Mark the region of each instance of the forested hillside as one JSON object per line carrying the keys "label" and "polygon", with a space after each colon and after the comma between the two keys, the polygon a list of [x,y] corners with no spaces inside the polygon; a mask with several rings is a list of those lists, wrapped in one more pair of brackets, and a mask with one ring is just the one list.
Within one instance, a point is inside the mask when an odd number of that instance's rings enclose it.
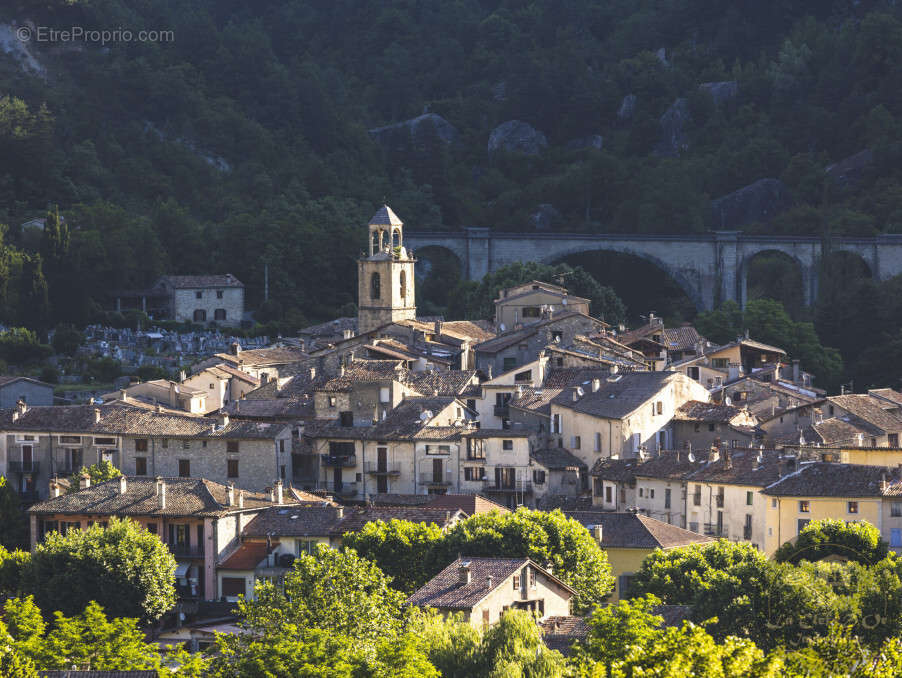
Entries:
{"label": "forested hillside", "polygon": [[[95,318],[105,289],[146,284],[160,273],[232,272],[247,284],[250,307],[261,305],[264,263],[269,263],[271,300],[259,317],[300,323],[331,317],[354,302],[353,259],[363,245],[361,225],[384,198],[412,229],[477,225],[506,230],[684,233],[723,228],[820,236],[902,232],[902,14],[891,2],[692,0],[393,1],[311,0],[31,0],[0,7],[0,26],[9,38],[22,25],[171,31],[172,39],[153,42],[25,42],[0,38],[0,217],[8,226],[0,269],[0,320],[38,325]],[[863,314],[854,297],[889,298],[851,265],[839,284],[823,286],[828,317],[798,308],[791,272],[765,257],[751,290],[783,301],[794,316],[815,318],[824,343],[840,345],[845,313]],[[624,295],[632,318],[643,312],[629,261],[578,262]],[[18,226],[57,203],[69,232],[63,249]],[[430,313],[447,308],[449,283],[421,302]],[[897,321],[874,327],[874,340],[900,342]],[[848,365],[867,346],[841,346]],[[50,282],[49,304],[40,305],[42,276]],[[667,298],[656,301],[659,314],[672,312]],[[427,114],[414,124],[370,132]],[[449,264],[433,261],[433,271],[449,271]],[[678,315],[692,317],[684,302]]]}

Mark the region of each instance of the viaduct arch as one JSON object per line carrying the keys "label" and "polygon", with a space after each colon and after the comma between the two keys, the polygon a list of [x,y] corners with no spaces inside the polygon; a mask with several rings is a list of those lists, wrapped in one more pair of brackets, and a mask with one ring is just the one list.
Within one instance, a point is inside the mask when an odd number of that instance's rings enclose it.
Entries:
{"label": "viaduct arch", "polygon": [[[821,275],[830,275],[820,265],[824,250],[822,239],[811,237],[746,235],[738,231],[722,231],[693,235],[565,234],[493,232],[490,228],[469,227],[455,232],[409,232],[405,235],[406,245],[415,250],[426,246],[450,250],[462,263],[464,277],[476,281],[488,273],[510,263],[533,261],[549,263],[571,254],[605,250],[636,256],[651,262],[665,272],[683,289],[699,310],[710,310],[723,301],[732,300],[744,306],[747,299],[747,279],[749,263],[755,255],[769,251],[780,252],[797,262],[802,274],[804,304],[810,307],[816,299]],[[868,266],[874,280],[883,280],[902,273],[902,235],[879,235],[865,238],[838,238],[831,241],[828,252],[847,252],[861,258]]]}

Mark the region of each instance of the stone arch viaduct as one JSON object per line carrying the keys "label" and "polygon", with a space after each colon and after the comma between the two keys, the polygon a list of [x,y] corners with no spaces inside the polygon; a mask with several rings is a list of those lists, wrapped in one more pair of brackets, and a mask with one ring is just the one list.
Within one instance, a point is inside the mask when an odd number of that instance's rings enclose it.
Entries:
{"label": "stone arch viaduct", "polygon": [[[473,280],[481,279],[485,274],[510,263],[532,261],[551,263],[571,254],[598,251],[609,251],[632,255],[651,262],[665,272],[681,287],[700,310],[710,310],[723,301],[732,300],[745,306],[748,265],[753,257],[764,252],[780,252],[794,260],[801,271],[805,304],[810,306],[817,297],[820,277],[830,273],[820,265],[824,249],[823,240],[813,237],[747,235],[737,231],[719,231],[695,235],[563,234],[494,232],[488,228],[469,227],[455,232],[409,232],[405,234],[405,245],[414,250],[430,247],[444,248],[454,254],[460,262],[464,276]],[[874,237],[836,238],[830,241],[830,252],[845,252],[860,257],[867,265],[873,278],[883,280],[902,273],[902,235],[879,235]]]}

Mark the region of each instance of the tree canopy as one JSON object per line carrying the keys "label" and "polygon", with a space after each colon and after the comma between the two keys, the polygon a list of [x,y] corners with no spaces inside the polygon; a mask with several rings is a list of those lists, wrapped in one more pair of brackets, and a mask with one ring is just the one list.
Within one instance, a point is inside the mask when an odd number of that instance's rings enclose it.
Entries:
{"label": "tree canopy", "polygon": [[778,562],[790,562],[796,564],[803,560],[816,561],[830,556],[834,556],[868,565],[873,565],[887,557],[890,545],[880,536],[880,531],[872,525],[864,521],[847,522],[842,520],[826,519],[811,522],[802,529],[794,542],[786,542],[773,555]]}

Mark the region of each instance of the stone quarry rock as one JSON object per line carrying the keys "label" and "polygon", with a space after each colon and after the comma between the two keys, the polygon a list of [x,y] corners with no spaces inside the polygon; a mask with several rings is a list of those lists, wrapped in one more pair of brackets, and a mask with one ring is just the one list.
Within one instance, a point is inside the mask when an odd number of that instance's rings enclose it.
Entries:
{"label": "stone quarry rock", "polygon": [[636,95],[632,94],[628,94],[623,99],[617,113],[618,119],[625,121],[631,119],[635,111],[637,99]]}
{"label": "stone quarry rock", "polygon": [[790,205],[791,201],[788,189],[780,180],[773,178],[764,178],[712,201],[711,206],[711,223],[716,230],[731,230],[753,222],[767,222]]}
{"label": "stone quarry rock", "polygon": [[835,184],[844,187],[853,185],[860,181],[864,174],[874,161],[873,152],[869,149],[865,149],[857,153],[828,166],[825,171],[829,178],[833,180]]}
{"label": "stone quarry rock", "polygon": [[546,203],[538,205],[537,210],[529,217],[536,231],[548,231],[552,229],[554,225],[563,220],[563,216],[553,205]]}
{"label": "stone quarry rock", "polygon": [[677,98],[660,118],[660,140],[655,148],[655,152],[660,155],[675,156],[689,148],[689,140],[684,128],[691,120],[691,116],[687,98]]}
{"label": "stone quarry rock", "polygon": [[391,125],[370,129],[369,134],[378,142],[384,146],[394,148],[401,146],[410,141],[417,143],[425,141],[427,134],[434,132],[440,141],[449,145],[454,143],[458,140],[459,134],[455,127],[442,117],[433,113],[426,114]]}
{"label": "stone quarry rock", "polygon": [[738,83],[735,81],[721,81],[715,82],[700,83],[699,90],[708,92],[711,96],[716,107],[720,108],[738,95]]}
{"label": "stone quarry rock", "polygon": [[566,143],[565,148],[568,150],[576,150],[591,149],[602,150],[603,146],[603,136],[596,134],[585,137],[574,139]]}
{"label": "stone quarry rock", "polygon": [[488,151],[490,155],[499,151],[512,152],[517,152],[529,155],[538,155],[548,144],[545,135],[527,123],[517,120],[510,120],[496,127],[490,134],[488,142]]}

